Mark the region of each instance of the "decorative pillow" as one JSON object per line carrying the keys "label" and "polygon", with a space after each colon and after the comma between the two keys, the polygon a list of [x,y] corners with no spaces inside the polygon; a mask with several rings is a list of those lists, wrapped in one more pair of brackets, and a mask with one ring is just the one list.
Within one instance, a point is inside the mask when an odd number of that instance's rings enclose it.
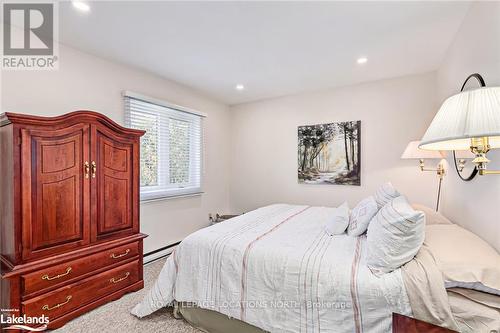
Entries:
{"label": "decorative pillow", "polygon": [[380,209],[388,203],[401,195],[393,186],[390,182],[388,182],[381,186],[375,193],[374,198],[378,206],[378,209]]}
{"label": "decorative pillow", "polygon": [[409,261],[413,258],[420,248],[424,240],[425,234],[425,216],[423,212],[414,210],[403,196],[399,196],[384,206],[376,215],[368,225],[367,244],[368,249],[367,264],[370,269],[375,275],[379,275],[393,271]]}
{"label": "decorative pillow", "polygon": [[367,230],[370,220],[375,216],[378,211],[378,207],[376,202],[373,196],[371,196],[359,202],[357,206],[351,211],[349,219],[349,226],[347,232],[350,236],[358,236],[362,234]]}
{"label": "decorative pillow", "polygon": [[326,222],[325,227],[325,232],[330,236],[334,235],[338,235],[344,233],[349,224],[349,210],[348,203],[345,201],[342,205],[335,209],[333,214],[329,218]]}
{"label": "decorative pillow", "polygon": [[426,228],[426,234],[425,243],[431,251],[436,261],[438,267],[442,273],[446,288],[458,287],[463,288],[472,289],[497,295],[500,295],[500,256],[497,251],[479,237],[467,230],[455,224],[445,225],[428,225]]}
{"label": "decorative pillow", "polygon": [[439,224],[453,224],[453,223],[441,214],[433,209],[423,205],[417,204],[412,204],[412,206],[415,210],[419,210],[423,212],[426,216],[426,225]]}

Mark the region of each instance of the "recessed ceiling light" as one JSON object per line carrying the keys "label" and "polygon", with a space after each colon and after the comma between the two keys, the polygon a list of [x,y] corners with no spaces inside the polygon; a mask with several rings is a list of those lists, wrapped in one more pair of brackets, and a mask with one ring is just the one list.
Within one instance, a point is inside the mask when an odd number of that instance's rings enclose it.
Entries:
{"label": "recessed ceiling light", "polygon": [[73,7],[79,10],[79,11],[86,12],[90,11],[90,7],[87,3],[80,1],[72,1],[72,3]]}
{"label": "recessed ceiling light", "polygon": [[359,64],[363,64],[367,63],[368,59],[365,57],[361,57],[357,59],[357,63]]}
{"label": "recessed ceiling light", "polygon": [[245,89],[244,85],[242,84],[237,84],[235,87],[236,90],[241,91]]}

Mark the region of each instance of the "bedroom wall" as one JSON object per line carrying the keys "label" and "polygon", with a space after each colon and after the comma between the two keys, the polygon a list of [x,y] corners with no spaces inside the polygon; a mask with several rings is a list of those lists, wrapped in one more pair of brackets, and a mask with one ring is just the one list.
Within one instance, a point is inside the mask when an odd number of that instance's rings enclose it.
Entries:
{"label": "bedroom wall", "polygon": [[228,202],[228,188],[227,177],[223,177],[228,171],[229,114],[226,106],[203,96],[188,88],[145,72],[105,60],[61,45],[59,71],[9,71],[1,73],[1,110],[45,116],[57,115],[80,109],[97,110],[123,125],[124,113],[121,92],[127,90],[137,92],[201,111],[208,114],[205,123],[205,137],[206,155],[203,182],[205,194],[196,197],[172,199],[141,204],[141,231],[150,235],[145,241],[145,253],[181,240],[190,233],[208,224],[208,212],[227,212]]}
{"label": "bedroom wall", "polygon": [[[459,30],[454,41],[449,49],[437,76],[438,92],[437,108],[449,96],[458,92],[463,82],[469,74],[477,72],[483,75],[487,85],[500,86],[500,2],[477,2],[472,5]],[[500,251],[500,176],[478,176],[471,182],[462,182],[455,173],[451,171],[451,175],[447,179],[443,200],[443,212],[453,220],[479,235]],[[489,168],[494,169],[500,169],[500,150],[490,152],[489,157],[492,161]]]}
{"label": "bedroom wall", "polygon": [[[347,200],[352,208],[361,199],[371,194],[384,182],[390,181],[413,202],[418,202],[434,207],[437,188],[437,176],[433,173],[421,173],[418,167],[418,160],[401,160],[400,157],[409,141],[416,140],[421,137],[435,113],[435,73],[427,73],[340,88],[289,96],[231,107],[231,154],[230,203],[232,212],[236,213],[250,210],[260,206],[281,202],[316,205],[336,206]],[[361,186],[323,185],[297,184],[297,126],[350,120],[362,120]]]}

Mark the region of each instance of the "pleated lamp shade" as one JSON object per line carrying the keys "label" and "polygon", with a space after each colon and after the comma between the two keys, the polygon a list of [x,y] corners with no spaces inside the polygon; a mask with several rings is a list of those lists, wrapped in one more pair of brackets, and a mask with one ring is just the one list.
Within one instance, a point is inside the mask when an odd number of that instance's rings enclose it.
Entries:
{"label": "pleated lamp shade", "polygon": [[403,159],[441,159],[445,157],[446,156],[439,151],[426,150],[423,150],[418,147],[420,143],[420,141],[411,141],[407,146],[401,157]]}
{"label": "pleated lamp shade", "polygon": [[419,148],[429,150],[468,150],[471,145],[471,138],[476,138],[489,137],[490,148],[500,148],[500,87],[485,87],[477,89],[466,91],[450,97],[445,101],[436,115],[421,141]]}

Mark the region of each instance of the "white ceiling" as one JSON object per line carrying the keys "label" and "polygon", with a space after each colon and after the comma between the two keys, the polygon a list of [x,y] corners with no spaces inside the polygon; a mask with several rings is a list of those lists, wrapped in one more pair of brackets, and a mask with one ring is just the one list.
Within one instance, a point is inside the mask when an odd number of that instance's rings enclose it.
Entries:
{"label": "white ceiling", "polygon": [[[96,55],[140,68],[194,88],[227,104],[235,104],[301,92],[430,71],[438,68],[469,7],[469,2],[204,2],[115,1],[111,2],[90,2],[91,12],[84,14],[76,11],[69,2],[60,4],[60,38],[63,43]],[[369,62],[364,65],[357,65],[356,58],[366,56]],[[233,88],[239,82],[247,88],[240,92]]]}

